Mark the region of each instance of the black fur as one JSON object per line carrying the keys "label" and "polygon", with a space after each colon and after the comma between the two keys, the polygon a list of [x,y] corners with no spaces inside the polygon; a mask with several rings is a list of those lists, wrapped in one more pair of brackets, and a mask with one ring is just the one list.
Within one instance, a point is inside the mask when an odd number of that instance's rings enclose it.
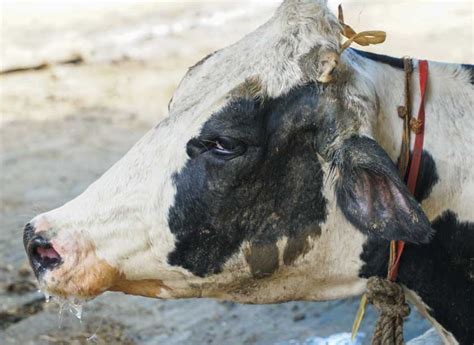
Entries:
{"label": "black fur", "polygon": [[418,175],[417,182],[414,195],[416,200],[421,203],[424,200],[428,198],[433,188],[439,181],[439,176],[437,171],[436,164],[433,159],[429,152],[423,150],[420,163],[420,167]]}
{"label": "black fur", "polygon": [[391,240],[402,240],[415,243],[425,243],[429,241],[432,233],[429,222],[419,205],[409,192],[406,186],[399,177],[397,169],[383,149],[373,140],[366,137],[353,136],[344,142],[341,149],[337,152],[334,164],[339,171],[339,175],[336,186],[337,203],[346,217],[351,223],[363,232],[369,235]]}
{"label": "black fur", "polygon": [[[360,50],[353,48],[349,48],[358,55],[368,59],[386,64],[398,69],[404,69],[404,64],[403,59],[389,56],[380,54],[377,54]],[[470,83],[474,85],[474,65],[468,64],[461,64],[462,68],[467,69],[470,74]]]}
{"label": "black fur", "polygon": [[356,54],[369,59],[375,61],[390,65],[391,66],[395,68],[402,69],[404,69],[404,66],[403,59],[393,57],[385,55],[377,54],[369,52],[358,50],[359,49],[349,48],[356,53]]}
{"label": "black fur", "polygon": [[[417,245],[407,243],[401,259],[398,280],[417,293],[431,309],[431,315],[445,328],[452,333],[461,344],[473,344],[474,338],[474,223],[460,222],[452,211],[447,211],[433,221],[432,226],[436,233],[433,239],[429,244]],[[389,241],[374,238],[370,238],[366,243],[361,258],[365,263],[359,275],[366,278],[372,276],[386,276],[389,250]]]}
{"label": "black fur", "polygon": [[[429,197],[431,192],[433,188],[439,181],[439,177],[434,159],[428,151],[424,150],[422,152],[420,164],[414,196],[417,201],[421,203],[421,202]],[[408,168],[404,180],[407,181],[408,177]],[[409,167],[411,163],[411,158],[408,165]],[[412,152],[409,157],[412,158]],[[399,156],[398,160],[401,158]]]}
{"label": "black fur", "polygon": [[470,83],[474,85],[474,65],[468,64],[462,64],[462,66],[463,68],[468,70],[470,73]]}
{"label": "black fur", "polygon": [[[244,241],[251,242],[251,249],[246,256],[253,273],[258,278],[272,273],[277,268],[278,262],[274,260],[256,260],[262,257],[272,258],[276,241],[284,235],[297,239],[301,234],[316,235],[320,233],[319,225],[326,220],[326,201],[322,194],[323,176],[313,144],[314,133],[317,128],[318,90],[314,84],[295,89],[285,96],[274,100],[267,100],[262,104],[255,100],[241,99],[233,102],[214,115],[205,123],[199,136],[188,143],[188,152],[191,158],[182,170],[173,177],[177,191],[174,204],[169,213],[169,225],[177,240],[175,250],[168,256],[170,264],[184,267],[200,277],[220,272],[224,263],[235,253]],[[234,157],[218,156],[208,145],[221,136],[235,138],[246,145],[245,152]],[[302,253],[306,248],[302,245],[288,250],[295,256],[294,249],[300,248]]]}

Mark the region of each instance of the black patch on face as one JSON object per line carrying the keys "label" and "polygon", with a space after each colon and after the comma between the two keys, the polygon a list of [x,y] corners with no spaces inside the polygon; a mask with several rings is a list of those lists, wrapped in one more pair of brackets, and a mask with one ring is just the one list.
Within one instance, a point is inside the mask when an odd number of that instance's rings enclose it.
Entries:
{"label": "black patch on face", "polygon": [[395,68],[402,69],[404,69],[404,66],[403,59],[393,57],[385,55],[377,54],[369,52],[358,50],[359,49],[349,48],[353,51],[358,55],[368,59],[386,64],[387,64]]}
{"label": "black patch on face", "polygon": [[[401,260],[399,272],[399,281],[418,294],[431,309],[430,313],[446,330],[450,331],[461,344],[473,344],[474,338],[474,223],[458,221],[456,215],[450,211],[446,211],[431,224],[437,233],[429,244],[423,245],[406,244]],[[366,278],[373,276],[386,276],[389,251],[389,241],[371,238],[365,244],[361,258],[365,263],[360,272],[360,276]]]}
{"label": "black patch on face", "polygon": [[[414,196],[417,201],[421,203],[424,200],[428,198],[433,188],[439,181],[439,177],[434,159],[428,151],[423,150],[421,158],[419,171]],[[407,172],[407,176],[405,176],[405,182],[408,177],[408,170]],[[410,159],[408,167],[411,163],[411,159]],[[410,156],[412,158],[412,152]]]}
{"label": "black patch on face", "polygon": [[278,269],[279,265],[279,252],[275,242],[270,243],[252,243],[249,249],[245,251],[245,258],[250,267],[251,273],[253,277],[258,278],[263,278],[271,275]]}
{"label": "black patch on face", "polygon": [[474,65],[468,64],[462,64],[462,66],[463,68],[468,70],[470,74],[470,83],[473,84],[474,84]]}
{"label": "black patch on face", "polygon": [[[326,201],[322,194],[323,174],[314,149],[314,133],[318,127],[318,91],[316,85],[311,84],[293,90],[285,96],[275,99],[267,99],[262,105],[258,101],[241,99],[231,103],[213,116],[205,123],[199,136],[188,143],[188,151],[192,156],[181,171],[172,177],[177,190],[173,207],[169,210],[169,226],[176,238],[176,249],[168,256],[169,264],[184,267],[199,277],[220,272],[224,263],[236,252],[244,241],[249,241],[251,248],[247,256],[252,272],[258,277],[270,274],[278,268],[276,241],[285,235],[291,239],[300,237],[302,232],[317,235],[320,231],[319,225],[326,219]],[[246,145],[245,152],[234,157],[220,156],[207,145],[223,137],[236,139]]]}
{"label": "black patch on face", "polygon": [[285,265],[292,265],[295,260],[309,252],[311,248],[311,239],[321,235],[321,229],[319,228],[309,229],[298,234],[294,237],[289,238],[284,250],[283,257],[283,261]]}

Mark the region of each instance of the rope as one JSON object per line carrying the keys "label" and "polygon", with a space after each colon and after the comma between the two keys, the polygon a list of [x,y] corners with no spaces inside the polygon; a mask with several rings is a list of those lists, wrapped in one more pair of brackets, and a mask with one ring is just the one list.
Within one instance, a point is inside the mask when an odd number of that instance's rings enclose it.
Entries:
{"label": "rope", "polygon": [[410,309],[405,300],[405,295],[402,287],[398,284],[383,278],[375,277],[368,278],[366,294],[368,302],[373,304],[375,308],[379,311],[379,318],[377,322],[372,340],[372,345],[402,345],[404,341],[403,334],[403,319],[409,315]]}

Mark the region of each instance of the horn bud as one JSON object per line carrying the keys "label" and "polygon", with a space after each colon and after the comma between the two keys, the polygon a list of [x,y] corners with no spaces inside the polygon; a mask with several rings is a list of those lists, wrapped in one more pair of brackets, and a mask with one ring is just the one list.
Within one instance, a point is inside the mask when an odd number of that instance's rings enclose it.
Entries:
{"label": "horn bud", "polygon": [[319,58],[316,79],[318,82],[325,83],[331,82],[333,79],[333,73],[339,61],[339,56],[336,52],[332,51],[328,51],[321,54]]}
{"label": "horn bud", "polygon": [[322,46],[315,46],[306,54],[302,57],[299,63],[304,76],[306,80],[316,81],[325,84],[334,80],[336,68],[339,62],[339,54],[335,49],[320,47]]}

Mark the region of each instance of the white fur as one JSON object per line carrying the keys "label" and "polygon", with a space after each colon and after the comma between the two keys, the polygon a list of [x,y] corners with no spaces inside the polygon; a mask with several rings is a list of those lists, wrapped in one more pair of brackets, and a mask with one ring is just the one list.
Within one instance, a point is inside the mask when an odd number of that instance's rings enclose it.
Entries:
{"label": "white fur", "polygon": [[326,48],[338,49],[339,43],[339,34],[340,28],[336,19],[330,12],[324,0],[288,0],[283,3],[269,21],[233,45],[216,52],[200,65],[190,70],[182,80],[173,97],[170,108],[170,116],[183,116],[186,112],[199,113],[203,110],[195,107],[226,94],[236,86],[249,77],[258,76],[264,87],[265,94],[271,97],[276,97],[287,92],[293,87],[303,82],[303,75],[299,65],[299,59],[317,45]]}

